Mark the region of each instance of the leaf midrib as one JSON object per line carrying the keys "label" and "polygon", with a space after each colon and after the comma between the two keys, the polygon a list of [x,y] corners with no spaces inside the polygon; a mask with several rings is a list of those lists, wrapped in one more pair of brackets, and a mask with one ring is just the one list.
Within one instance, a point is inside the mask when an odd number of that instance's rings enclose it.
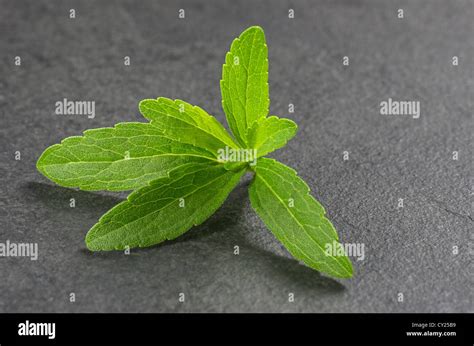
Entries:
{"label": "leaf midrib", "polygon": [[[113,229],[101,236],[99,236],[93,240],[91,241],[93,242],[104,237],[116,232],[127,226],[140,220],[150,215],[161,211],[177,201],[180,198],[184,198],[190,195],[195,193],[203,188],[204,188],[210,185],[216,181],[221,178],[226,174],[230,172],[231,171],[228,171],[223,174],[205,184],[193,191],[178,198],[176,198],[171,201],[159,209],[150,212],[136,219],[129,223],[124,224],[118,228]],[[192,173],[188,174],[184,174],[184,175],[180,177],[180,179],[185,177],[186,176],[191,174]],[[133,205],[134,205],[133,202],[127,201],[123,202],[125,203],[129,203]],[[193,173],[200,172],[207,168],[203,169],[198,171],[194,171]],[[101,221],[102,220],[99,220],[99,226]],[[109,222],[112,221],[111,219]],[[121,214],[116,214],[119,215]]]}
{"label": "leaf midrib", "polygon": [[44,164],[39,166],[42,167],[46,167],[59,165],[62,166],[72,164],[88,163],[86,164],[95,163],[107,163],[112,164],[117,162],[126,161],[156,157],[169,156],[189,156],[202,158],[219,163],[217,159],[199,155],[191,154],[180,154],[164,153],[166,154],[153,155],[138,157],[133,157],[126,159],[125,158],[117,160],[111,161],[72,161],[64,163],[58,163]]}

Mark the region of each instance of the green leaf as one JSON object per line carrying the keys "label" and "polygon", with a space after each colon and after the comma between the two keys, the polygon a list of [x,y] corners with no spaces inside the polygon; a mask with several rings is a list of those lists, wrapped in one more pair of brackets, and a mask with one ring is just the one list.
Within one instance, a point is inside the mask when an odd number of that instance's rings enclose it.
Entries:
{"label": "green leaf", "polygon": [[263,118],[256,122],[249,131],[249,146],[257,150],[257,156],[259,157],[264,156],[286,145],[289,140],[294,137],[297,131],[297,124],[291,120],[277,117],[275,115],[267,118]]}
{"label": "green leaf", "polygon": [[246,169],[241,169],[236,171],[228,170],[221,164],[214,165],[193,163],[178,168],[172,171],[168,177],[158,179],[129,195],[128,200],[121,203],[105,214],[86,236],[86,245],[91,250],[121,250],[127,248],[150,246],[168,240],[174,239],[188,230],[194,225],[199,225],[214,213],[222,204],[239,181]]}
{"label": "green leaf", "polygon": [[99,128],[85,131],[82,137],[78,136],[66,138],[60,144],[56,144],[46,149],[37,162],[37,169],[48,178],[58,184],[67,187],[78,187],[84,190],[109,190],[114,191],[134,189],[145,185],[150,181],[166,175],[172,168],[191,162],[216,162],[213,154],[206,150],[172,140],[164,136],[158,128],[147,123],[136,123],[121,123],[112,128]]}
{"label": "green leaf", "polygon": [[255,170],[256,174],[249,190],[251,204],[266,225],[295,258],[302,261],[310,267],[335,277],[344,278],[352,277],[353,271],[351,261],[345,256],[333,256],[326,253],[327,246],[332,246],[335,242],[339,245],[337,232],[331,223],[325,216],[325,210],[309,193],[309,188],[305,182],[297,176],[294,170],[274,160],[263,158],[258,161]]}
{"label": "green leaf", "polygon": [[265,41],[264,31],[259,26],[253,26],[244,31],[238,38],[234,40],[229,51],[226,55],[225,62],[223,66],[221,85],[222,105],[230,128],[241,145],[245,147],[248,143],[247,132],[252,126],[255,121],[268,115],[269,107],[268,68],[268,50]]}
{"label": "green leaf", "polygon": [[353,267],[347,256],[327,253],[327,249],[342,250],[336,230],[326,217],[324,208],[310,195],[308,186],[292,169],[274,160],[254,157],[261,157],[284,146],[297,133],[297,126],[293,121],[272,116],[267,118],[269,109],[268,70],[268,51],[263,30],[259,27],[253,26],[244,31],[232,44],[223,64],[221,85],[222,105],[235,140],[217,120],[202,109],[182,101],[163,98],[142,100],[139,106],[140,111],[151,123],[121,123],[112,128],[88,130],[80,137],[70,137],[46,149],[38,160],[37,167],[42,174],[62,186],[80,188],[84,190],[109,190],[114,191],[136,189],[126,200],[110,210],[91,228],[86,237],[86,245],[92,251],[121,250],[129,248],[150,246],[178,237],[195,225],[201,224],[219,208],[247,170],[251,168],[256,172],[249,191],[252,206],[277,238],[285,245],[292,255],[312,268],[336,277],[352,277]]}
{"label": "green leaf", "polygon": [[157,127],[167,136],[178,141],[194,145],[198,147],[206,149],[217,156],[218,150],[226,147],[235,148],[239,147],[219,121],[199,107],[191,105],[181,100],[173,100],[161,97],[155,100],[153,99],[146,99],[140,102],[139,108],[144,117],[151,120],[151,124]]}

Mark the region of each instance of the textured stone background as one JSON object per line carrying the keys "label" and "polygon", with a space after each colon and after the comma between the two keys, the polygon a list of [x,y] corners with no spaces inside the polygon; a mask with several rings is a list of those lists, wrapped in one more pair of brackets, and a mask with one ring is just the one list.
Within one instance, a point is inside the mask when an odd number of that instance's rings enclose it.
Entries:
{"label": "textured stone background", "polygon": [[[30,1],[0,0],[0,87],[1,145],[0,241],[38,242],[40,257],[35,263],[26,258],[0,258],[0,312],[181,312],[473,312],[472,230],[474,225],[471,206],[473,78],[473,1],[465,1],[217,1]],[[35,171],[35,161],[46,147],[88,128],[111,126],[116,122],[141,120],[136,104],[142,99],[160,96],[179,98],[199,105],[224,122],[220,101],[219,81],[224,56],[233,38],[248,26],[258,24],[265,29],[269,46],[271,113],[292,118],[300,125],[299,135],[273,156],[296,169],[325,207],[345,242],[365,243],[366,260],[354,261],[356,276],[350,280],[332,280],[292,260],[251,209],[247,197],[248,179],[241,184],[214,216],[176,241],[124,255],[120,253],[89,253],[84,246],[84,235],[101,215],[124,198],[126,194],[90,193],[57,187]],[[378,103],[389,98],[421,101],[421,119],[380,116]],[[55,102],[63,99],[96,101],[96,118],[54,115]],[[294,7],[297,18],[289,21],[286,11]],[[177,9],[186,9],[186,20],[178,20]],[[178,304],[178,292],[186,293],[186,304]],[[397,19],[397,8],[404,8],[405,20]],[[77,10],[77,19],[68,19],[70,7]],[[350,56],[350,66],[342,67],[342,56]],[[131,56],[131,67],[123,66],[123,56]],[[12,63],[17,54],[23,59],[20,68]],[[77,303],[69,303],[69,292],[76,292]],[[342,161],[342,151],[350,151],[350,161]],[[397,198],[405,199],[405,208],[397,209]],[[450,63],[453,55],[460,56],[457,68]],[[233,256],[233,245],[240,245],[240,256]],[[14,161],[14,151],[21,151],[22,161]],[[69,198],[76,198],[77,208],[69,208]],[[295,293],[295,303],[287,303],[288,293]],[[288,103],[295,104],[295,114],[288,114]],[[459,151],[459,161],[452,161],[452,151]],[[406,301],[397,303],[397,293],[402,292]],[[459,246],[459,255],[451,254],[454,245]]]}

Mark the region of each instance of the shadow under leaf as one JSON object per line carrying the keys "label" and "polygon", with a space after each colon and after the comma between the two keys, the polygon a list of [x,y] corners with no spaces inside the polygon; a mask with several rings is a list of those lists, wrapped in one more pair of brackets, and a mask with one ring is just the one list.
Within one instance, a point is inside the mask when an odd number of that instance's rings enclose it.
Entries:
{"label": "shadow under leaf", "polygon": [[[217,257],[221,253],[225,261],[229,261],[229,251],[235,244],[239,244],[240,248],[249,255],[243,256],[246,266],[258,266],[258,270],[263,270],[266,274],[287,282],[293,287],[310,291],[314,293],[330,292],[337,293],[345,290],[345,286],[338,281],[325,276],[289,257],[281,256],[263,249],[250,242],[245,236],[239,224],[242,220],[245,213],[245,201],[248,195],[248,186],[251,180],[246,177],[242,183],[233,191],[218,211],[202,224],[193,228],[175,240],[167,241],[152,247],[133,249],[133,254],[147,253],[149,255],[163,247],[172,247],[178,244],[188,244],[192,247],[197,243],[211,243]],[[89,212],[92,211],[96,214],[104,213],[122,201],[123,199],[118,196],[72,189],[35,182],[29,182],[23,188],[36,199],[43,202],[49,207],[55,209],[64,209],[64,203],[68,203],[70,198],[74,198],[80,202],[82,208]],[[106,252],[92,253],[83,247],[79,252],[90,259],[94,258],[103,263],[111,261],[127,261],[121,252]],[[122,192],[120,196],[127,197]],[[271,232],[266,230],[257,230]]]}
{"label": "shadow under leaf", "polygon": [[44,203],[51,208],[58,208],[63,209],[65,204],[69,204],[72,197],[81,209],[89,211],[91,210],[104,213],[124,200],[128,194],[122,192],[116,195],[112,195],[107,192],[106,193],[77,190],[79,189],[66,188],[58,186],[35,182],[28,182],[20,188],[29,194],[28,195],[36,200]]}

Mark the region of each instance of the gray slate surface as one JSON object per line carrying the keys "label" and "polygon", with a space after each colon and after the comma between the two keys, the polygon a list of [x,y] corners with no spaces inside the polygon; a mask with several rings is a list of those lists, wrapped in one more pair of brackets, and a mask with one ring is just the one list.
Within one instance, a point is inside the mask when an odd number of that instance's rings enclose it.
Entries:
{"label": "gray slate surface", "polygon": [[[473,312],[472,269],[473,220],[470,197],[472,164],[473,8],[473,1],[216,1],[28,1],[0,0],[0,84],[1,148],[0,241],[38,242],[40,255],[38,262],[23,258],[0,258],[0,312]],[[153,248],[132,251],[128,257],[122,253],[89,253],[84,246],[84,235],[99,217],[127,195],[83,192],[57,187],[35,171],[35,161],[46,147],[86,129],[142,119],[137,109],[138,100],[165,95],[199,105],[224,122],[220,101],[219,81],[224,56],[233,38],[248,26],[258,24],[265,29],[269,48],[271,113],[292,118],[300,125],[298,136],[273,156],[296,169],[328,211],[344,242],[365,243],[366,260],[354,261],[356,276],[350,280],[332,280],[294,261],[252,211],[247,196],[248,177],[214,216],[179,239]],[[378,103],[389,98],[421,101],[421,119],[380,116]],[[96,118],[54,115],[55,102],[63,99],[96,101]],[[178,8],[186,9],[186,20],[177,19]],[[69,8],[77,9],[77,19],[68,19]],[[296,19],[287,19],[288,8],[295,8]],[[396,17],[398,7],[406,11],[403,21]],[[342,56],[350,56],[350,66],[342,67]],[[131,67],[123,66],[123,56],[131,56]],[[17,54],[23,59],[20,68],[12,63]],[[186,303],[178,303],[178,293],[186,293]],[[451,58],[459,55],[460,65],[453,68]],[[233,245],[240,245],[241,255],[233,256]],[[344,150],[350,151],[350,161],[341,160]],[[14,151],[21,151],[22,161],[14,161]],[[77,208],[69,208],[69,198],[76,198]],[[295,103],[295,113],[288,114],[288,103]],[[69,303],[69,292],[76,293],[76,303]],[[404,198],[404,209],[397,209],[398,198]],[[289,292],[295,293],[295,303],[288,303]],[[454,150],[459,151],[459,161],[451,160]],[[404,302],[397,302],[397,293],[404,293]],[[459,255],[451,253],[454,245],[459,246]]]}

